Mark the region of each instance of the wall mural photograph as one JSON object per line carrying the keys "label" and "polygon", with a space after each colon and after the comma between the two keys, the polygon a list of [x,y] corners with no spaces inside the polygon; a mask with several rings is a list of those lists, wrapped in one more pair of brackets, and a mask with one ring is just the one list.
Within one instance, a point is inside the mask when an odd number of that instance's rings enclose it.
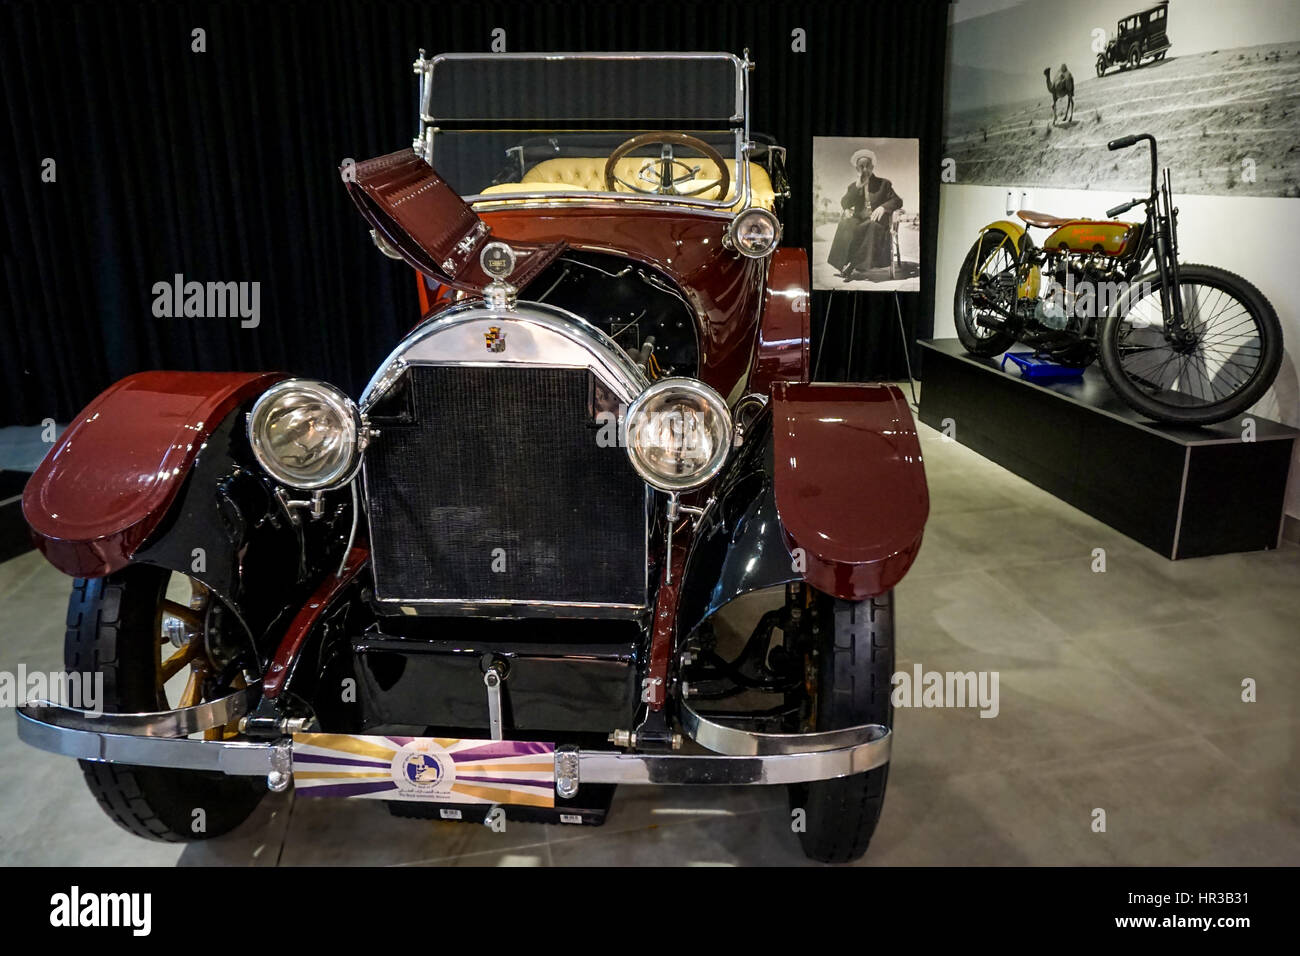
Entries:
{"label": "wall mural photograph", "polygon": [[1150,132],[1160,142],[1162,162],[1173,168],[1178,191],[1193,194],[1300,197],[1300,6],[1290,0],[1245,0],[1228,4],[1209,0],[1105,0],[1085,5],[1029,0],[995,12],[957,22],[953,27],[944,156],[955,161],[958,183],[994,185],[1006,183],[1077,188],[1140,189],[1148,179],[1143,157],[1136,152],[1117,155],[1106,151],[1106,142],[1131,133]]}

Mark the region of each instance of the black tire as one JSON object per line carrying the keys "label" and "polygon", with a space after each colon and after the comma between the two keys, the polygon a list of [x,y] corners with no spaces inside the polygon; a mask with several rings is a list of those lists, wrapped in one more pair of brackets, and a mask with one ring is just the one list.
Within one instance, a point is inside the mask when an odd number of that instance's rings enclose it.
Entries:
{"label": "black tire", "polygon": [[1163,400],[1145,391],[1132,381],[1123,364],[1121,339],[1125,334],[1125,323],[1135,307],[1149,309],[1144,303],[1153,302],[1157,313],[1161,282],[1158,273],[1140,277],[1102,325],[1100,340],[1100,363],[1108,381],[1119,397],[1141,414],[1157,421],[1189,425],[1205,425],[1226,420],[1244,412],[1259,400],[1273,383],[1283,357],[1282,329],[1275,310],[1259,290],[1240,276],[1217,267],[1193,264],[1179,266],[1180,282],[1186,286],[1197,285],[1233,297],[1247,312],[1259,334],[1259,363],[1241,385],[1219,401],[1190,405]]}
{"label": "black tire", "polygon": [[[973,245],[964,260],[957,280],[954,297],[954,321],[958,337],[965,349],[972,354],[985,357],[991,357],[1005,352],[1015,341],[1015,335],[1006,331],[986,328],[976,323],[972,276],[979,261],[995,254],[999,244],[1007,241],[1013,250],[1016,246],[1002,230],[992,228],[985,231]],[[1015,300],[1015,289],[1011,288],[1006,305],[1012,305]],[[1010,280],[1014,284],[1014,274]]]}
{"label": "black tire", "polygon": [[[894,605],[892,592],[861,602],[819,599],[818,606],[823,628],[830,631],[819,655],[816,730],[823,731],[876,722],[892,728],[891,682],[894,666]],[[848,863],[865,855],[883,807],[889,768],[887,764],[862,774],[790,786],[790,807],[805,809],[805,830],[798,835],[806,857],[823,863]]]}
{"label": "black tire", "polygon": [[1099,54],[1096,60],[1096,74],[1099,78],[1105,75],[1107,65],[1106,56]]}
{"label": "black tire", "polygon": [[[69,673],[103,674],[103,709],[108,712],[152,711],[166,705],[161,701],[156,678],[160,605],[170,574],[160,569],[136,564],[105,578],[75,580],[69,601],[65,642],[65,667]],[[256,807],[267,788],[261,779],[233,777],[219,773],[79,761],[88,787],[110,819],[129,832],[155,841],[172,842],[201,840],[223,835],[244,821]],[[203,832],[193,832],[199,808],[203,811]]]}

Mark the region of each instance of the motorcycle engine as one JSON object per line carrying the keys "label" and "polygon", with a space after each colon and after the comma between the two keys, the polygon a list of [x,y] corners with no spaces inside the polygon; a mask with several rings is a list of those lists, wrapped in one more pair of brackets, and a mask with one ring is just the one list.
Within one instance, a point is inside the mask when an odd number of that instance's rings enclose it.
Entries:
{"label": "motorcycle engine", "polygon": [[1044,295],[1036,300],[1034,316],[1035,320],[1046,328],[1053,330],[1063,330],[1068,326],[1070,315],[1065,304],[1066,291],[1056,279],[1049,279]]}

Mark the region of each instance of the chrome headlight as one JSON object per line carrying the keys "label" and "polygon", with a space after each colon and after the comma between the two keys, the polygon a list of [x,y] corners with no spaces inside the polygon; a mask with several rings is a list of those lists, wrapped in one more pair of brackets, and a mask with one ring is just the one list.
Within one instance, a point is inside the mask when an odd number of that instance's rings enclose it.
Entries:
{"label": "chrome headlight", "polygon": [[763,258],[773,251],[778,245],[781,235],[780,222],[772,212],[760,207],[753,207],[743,211],[734,218],[726,233],[726,243],[742,255],[753,258]]}
{"label": "chrome headlight", "polygon": [[633,467],[644,480],[658,489],[670,492],[692,490],[712,479],[723,466],[731,446],[732,422],[726,403],[714,389],[696,380],[687,378],[665,378],[650,386],[629,407],[627,417],[627,451]]}
{"label": "chrome headlight", "polygon": [[360,463],[361,418],[357,407],[345,393],[323,382],[306,379],[289,379],[276,384],[261,395],[254,405],[248,419],[248,436],[255,456],[262,467],[277,481],[292,488],[311,491],[330,489],[346,483],[355,475]]}

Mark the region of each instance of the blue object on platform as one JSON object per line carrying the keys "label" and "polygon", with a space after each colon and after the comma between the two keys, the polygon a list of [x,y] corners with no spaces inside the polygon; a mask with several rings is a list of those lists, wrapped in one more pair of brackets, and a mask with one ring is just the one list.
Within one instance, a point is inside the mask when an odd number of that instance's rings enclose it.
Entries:
{"label": "blue object on platform", "polygon": [[1019,368],[1023,378],[1036,382],[1075,381],[1082,379],[1084,372],[1084,368],[1064,366],[1038,356],[1032,352],[1007,352],[1002,359],[1001,367],[1004,371],[1008,359]]}

